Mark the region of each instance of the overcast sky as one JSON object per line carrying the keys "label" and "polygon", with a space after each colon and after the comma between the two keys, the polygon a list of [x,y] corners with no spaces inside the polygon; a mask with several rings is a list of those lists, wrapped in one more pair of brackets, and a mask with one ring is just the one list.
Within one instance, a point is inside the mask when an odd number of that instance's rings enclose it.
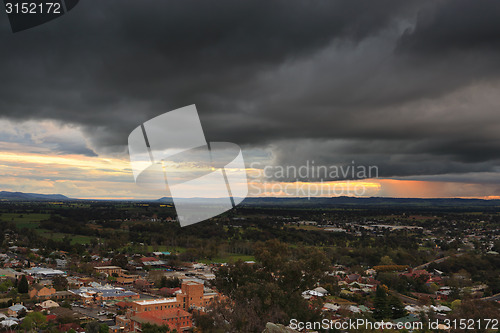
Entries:
{"label": "overcast sky", "polygon": [[127,136],[140,124],[162,113],[196,103],[207,140],[234,142],[242,147],[247,164],[258,161],[263,165],[301,165],[313,160],[318,165],[339,165],[355,161],[357,165],[377,165],[379,172],[378,188],[369,195],[412,197],[500,197],[500,2],[496,0],[368,1],[340,0],[292,0],[128,1],[122,0],[82,1],[71,12],[42,26],[12,34],[5,12],[0,13],[0,175],[0,189],[48,193],[60,192],[75,197],[148,197],[145,193],[137,194],[128,162]]}

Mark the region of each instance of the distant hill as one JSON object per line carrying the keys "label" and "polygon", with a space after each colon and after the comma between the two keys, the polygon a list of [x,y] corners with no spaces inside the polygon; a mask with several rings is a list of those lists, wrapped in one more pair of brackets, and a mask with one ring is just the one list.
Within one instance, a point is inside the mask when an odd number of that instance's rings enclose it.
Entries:
{"label": "distant hill", "polygon": [[173,203],[173,199],[170,197],[163,197],[161,198],[155,201],[158,201],[156,202],[167,203]]}
{"label": "distant hill", "polygon": [[[340,197],[313,197],[309,198],[305,197],[248,197],[238,206],[257,207],[317,207],[362,208],[464,208],[500,208],[500,200],[467,199],[457,198],[402,198],[380,197],[350,197],[342,196]],[[171,197],[163,197],[155,201],[165,203],[174,203]],[[196,198],[190,199],[181,198],[178,200],[191,200],[196,201]]]}
{"label": "distant hill", "polygon": [[5,201],[63,201],[72,200],[72,199],[60,194],[44,194],[30,193],[16,192],[0,191],[0,200]]}
{"label": "distant hill", "polygon": [[[467,199],[455,198],[401,198],[379,197],[314,197],[310,198],[304,197],[248,197],[238,206],[243,207],[275,207],[290,208],[294,207],[327,208],[337,208],[350,209],[361,208],[365,209],[374,208],[391,208],[396,209],[400,208],[427,209],[443,209],[447,210],[454,209],[464,210],[485,209],[500,209],[500,200]],[[61,194],[45,194],[31,193],[0,191],[0,201],[69,201],[76,200],[80,201],[86,199],[73,199]],[[134,201],[142,201],[173,204],[172,197],[163,197],[156,200],[131,200]],[[206,202],[206,199],[196,198],[179,198],[178,201],[188,201],[194,204],[202,202]],[[221,199],[208,199],[213,203]],[[124,201],[122,200],[109,200],[112,201]]]}
{"label": "distant hill", "polygon": [[455,198],[401,198],[379,197],[328,197],[299,198],[257,197],[258,198],[251,197],[247,198],[242,202],[241,206],[281,206],[285,207],[296,206],[327,207],[352,207],[350,208],[360,207],[369,208],[373,207],[382,208],[380,207],[395,208],[399,207],[414,208],[463,208],[467,207],[474,208],[496,208],[500,207],[500,200],[467,199]]}

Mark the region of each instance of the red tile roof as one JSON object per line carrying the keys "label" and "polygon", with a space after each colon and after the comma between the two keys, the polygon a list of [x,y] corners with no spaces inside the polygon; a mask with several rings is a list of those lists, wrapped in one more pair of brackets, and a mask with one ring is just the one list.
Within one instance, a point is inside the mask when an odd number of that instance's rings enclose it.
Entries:
{"label": "red tile roof", "polygon": [[50,314],[46,316],[47,320],[49,321],[53,321],[54,319],[54,322],[57,318],[57,316],[52,314]]}
{"label": "red tile roof", "polygon": [[153,261],[159,261],[159,259],[155,257],[144,257],[140,259],[142,262]]}
{"label": "red tile roof", "polygon": [[117,302],[116,305],[117,306],[121,308],[129,308],[133,306],[133,304],[134,303],[130,302],[120,301],[122,302]]}

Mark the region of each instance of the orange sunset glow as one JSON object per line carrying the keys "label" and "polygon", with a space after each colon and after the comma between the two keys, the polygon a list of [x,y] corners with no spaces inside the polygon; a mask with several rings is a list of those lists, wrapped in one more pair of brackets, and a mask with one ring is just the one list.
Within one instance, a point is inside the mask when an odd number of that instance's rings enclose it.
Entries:
{"label": "orange sunset glow", "polygon": [[[129,162],[127,157],[122,158],[112,157],[104,158],[95,156],[47,154],[18,152],[0,152],[0,171],[3,175],[2,180],[4,190],[43,193],[62,193],[74,198],[97,199],[154,199],[167,195],[167,191],[155,190],[145,190],[135,184]],[[359,196],[363,197],[380,196],[388,197],[445,198],[450,197],[496,199],[495,187],[481,184],[431,181],[380,179],[375,178],[362,180],[342,181],[307,182],[303,181],[289,182],[271,182],[249,177],[249,196],[302,197]],[[256,174],[261,171],[249,168],[247,171],[249,175]]]}

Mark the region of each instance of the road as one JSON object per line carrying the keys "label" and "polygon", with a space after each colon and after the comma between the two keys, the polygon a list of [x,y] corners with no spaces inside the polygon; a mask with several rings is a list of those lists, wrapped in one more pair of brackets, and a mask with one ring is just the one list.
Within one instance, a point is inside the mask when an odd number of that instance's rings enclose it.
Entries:
{"label": "road", "polygon": [[397,297],[398,298],[402,301],[409,304],[421,306],[422,305],[424,305],[415,298],[404,295],[399,293],[395,291],[390,290],[389,293]]}
{"label": "road", "polygon": [[418,270],[423,269],[430,265],[432,263],[441,263],[445,261],[451,257],[458,257],[462,255],[463,255],[463,253],[460,253],[449,256],[443,257],[444,258],[439,258],[421,265],[414,267],[413,270]]}
{"label": "road", "polygon": [[500,293],[487,297],[484,297],[479,300],[492,301],[500,301]]}

